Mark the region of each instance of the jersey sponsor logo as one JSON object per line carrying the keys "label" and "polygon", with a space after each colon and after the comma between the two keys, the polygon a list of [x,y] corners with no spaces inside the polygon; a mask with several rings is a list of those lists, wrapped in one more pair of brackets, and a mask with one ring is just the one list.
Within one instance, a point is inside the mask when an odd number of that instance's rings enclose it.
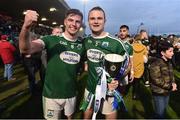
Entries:
{"label": "jersey sponsor logo", "polygon": [[67,42],[63,41],[58,42],[63,45],[67,45]]}
{"label": "jersey sponsor logo", "polygon": [[87,56],[88,60],[90,60],[92,62],[100,62],[101,61],[103,56],[105,56],[105,55],[102,51],[95,49],[90,49],[88,50],[87,51]]}
{"label": "jersey sponsor logo", "polygon": [[80,55],[74,52],[70,51],[65,51],[60,54],[60,59],[66,63],[71,64],[76,64],[80,62]]}

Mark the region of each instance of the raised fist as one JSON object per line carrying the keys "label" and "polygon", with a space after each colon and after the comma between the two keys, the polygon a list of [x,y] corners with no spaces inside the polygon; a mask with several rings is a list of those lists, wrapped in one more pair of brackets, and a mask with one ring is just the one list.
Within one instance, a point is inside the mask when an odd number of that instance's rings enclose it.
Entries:
{"label": "raised fist", "polygon": [[36,25],[39,15],[36,11],[31,10],[27,10],[27,12],[25,16],[23,27],[27,28],[27,29],[31,28],[35,23]]}

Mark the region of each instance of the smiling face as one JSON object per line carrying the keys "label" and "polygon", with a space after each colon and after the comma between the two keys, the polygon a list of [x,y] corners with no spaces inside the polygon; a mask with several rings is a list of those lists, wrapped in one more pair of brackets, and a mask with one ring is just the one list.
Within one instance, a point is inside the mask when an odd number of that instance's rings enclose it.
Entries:
{"label": "smiling face", "polygon": [[168,59],[172,59],[173,54],[174,56],[173,47],[170,47],[168,50],[164,51],[161,52],[163,59],[167,60]]}
{"label": "smiling face", "polygon": [[119,37],[122,41],[123,40],[127,38],[129,33],[127,28],[124,27],[120,29],[119,33]]}
{"label": "smiling face", "polygon": [[74,14],[70,14],[65,18],[64,22],[65,28],[65,32],[66,36],[71,38],[77,34],[82,24],[82,17],[80,15]]}
{"label": "smiling face", "polygon": [[93,10],[89,12],[88,20],[90,29],[91,29],[92,33],[92,34],[99,35],[104,31],[105,20],[105,16],[103,11],[99,10]]}

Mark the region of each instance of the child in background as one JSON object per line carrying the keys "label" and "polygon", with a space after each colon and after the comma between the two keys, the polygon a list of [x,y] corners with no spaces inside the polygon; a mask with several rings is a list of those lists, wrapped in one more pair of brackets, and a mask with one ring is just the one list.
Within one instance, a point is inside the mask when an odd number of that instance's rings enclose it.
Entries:
{"label": "child in background", "polygon": [[150,66],[151,87],[151,88],[155,110],[155,118],[164,118],[166,108],[167,108],[171,91],[176,91],[177,89],[177,85],[176,85],[173,73],[173,69],[171,61],[173,54],[174,56],[173,49],[173,45],[165,41],[163,41],[159,43],[159,55]]}

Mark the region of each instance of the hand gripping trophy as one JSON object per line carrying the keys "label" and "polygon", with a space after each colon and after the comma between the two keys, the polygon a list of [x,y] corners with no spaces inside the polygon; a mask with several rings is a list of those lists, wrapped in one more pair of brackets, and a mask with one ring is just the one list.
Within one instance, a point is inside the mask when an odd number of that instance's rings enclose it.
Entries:
{"label": "hand gripping trophy", "polygon": [[93,119],[97,118],[96,117],[96,115],[100,107],[100,104],[103,97],[104,101],[106,99],[106,95],[110,96],[114,96],[114,97],[113,106],[112,104],[113,109],[119,108],[119,107],[122,102],[122,106],[125,111],[127,111],[122,97],[118,90],[108,90],[107,87],[107,83],[110,83],[114,78],[114,80],[118,80],[119,82],[120,83],[122,79],[125,75],[127,72],[129,64],[129,58],[127,54],[126,54],[123,56],[116,54],[107,54],[103,57],[102,58],[101,67],[97,67],[96,70],[98,74],[99,78],[98,85],[97,83],[95,94],[95,99],[94,110]]}

